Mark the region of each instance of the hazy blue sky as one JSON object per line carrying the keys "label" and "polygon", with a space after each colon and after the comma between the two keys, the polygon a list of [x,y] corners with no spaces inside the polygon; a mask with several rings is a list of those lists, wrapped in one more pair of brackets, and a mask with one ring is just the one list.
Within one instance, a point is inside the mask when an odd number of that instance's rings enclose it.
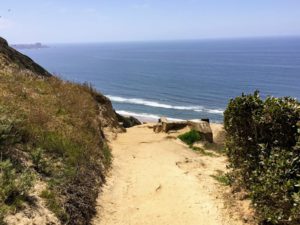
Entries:
{"label": "hazy blue sky", "polygon": [[10,43],[40,42],[83,42],[120,41],[149,40],[167,40],[236,37],[300,35],[300,0],[1,0],[0,7],[0,36],[7,38]]}

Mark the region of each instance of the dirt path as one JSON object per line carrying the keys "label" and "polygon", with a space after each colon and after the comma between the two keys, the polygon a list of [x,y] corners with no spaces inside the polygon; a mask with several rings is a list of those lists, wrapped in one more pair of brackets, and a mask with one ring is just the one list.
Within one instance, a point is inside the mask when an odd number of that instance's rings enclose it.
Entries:
{"label": "dirt path", "polygon": [[128,129],[127,133],[121,134],[112,144],[113,153],[114,157],[113,168],[98,200],[98,213],[93,222],[94,225],[184,225],[233,225],[244,224],[239,220],[235,219],[225,206],[220,192],[225,190],[211,175],[216,174],[216,170],[224,170],[226,163],[224,157],[216,157],[202,156],[193,152],[179,141],[171,138],[168,138],[166,134],[156,134],[144,125]]}

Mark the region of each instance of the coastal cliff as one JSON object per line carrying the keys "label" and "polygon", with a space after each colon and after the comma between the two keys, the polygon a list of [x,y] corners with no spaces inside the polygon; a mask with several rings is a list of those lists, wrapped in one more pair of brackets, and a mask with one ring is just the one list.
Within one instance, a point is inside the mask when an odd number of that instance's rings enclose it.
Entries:
{"label": "coastal cliff", "polygon": [[82,85],[61,80],[51,74],[32,60],[9,46],[6,40],[0,37],[0,151],[1,155],[0,168],[0,224],[28,224],[33,222],[38,224],[90,224],[90,220],[95,212],[95,202],[101,185],[105,179],[105,173],[111,162],[111,154],[107,142],[107,138],[125,130],[119,124],[117,116],[113,109],[110,101],[87,84]]}
{"label": "coastal cliff", "polygon": [[28,73],[32,73],[35,75],[49,77],[52,75],[39,65],[34,62],[33,60],[19,52],[13,48],[9,46],[6,40],[0,37],[0,69],[3,73],[4,70],[8,70],[12,71],[13,69],[18,70],[22,70],[23,73],[27,72]]}

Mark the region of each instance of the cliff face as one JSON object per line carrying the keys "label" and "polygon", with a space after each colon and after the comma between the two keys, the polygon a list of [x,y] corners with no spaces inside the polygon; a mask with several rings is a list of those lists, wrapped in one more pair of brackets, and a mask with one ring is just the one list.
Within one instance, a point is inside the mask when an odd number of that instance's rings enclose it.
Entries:
{"label": "cliff face", "polygon": [[43,76],[48,77],[52,75],[28,57],[17,51],[9,46],[6,40],[0,37],[0,69],[2,70],[6,69],[11,68],[22,70],[24,70],[35,74],[41,76]]}
{"label": "cliff face", "polygon": [[111,156],[106,137],[110,134],[115,134],[123,131],[118,122],[117,117],[109,100],[101,94],[97,92],[89,85],[81,85],[61,80],[52,75],[29,58],[9,47],[6,41],[0,37],[0,152],[1,156],[0,169],[0,222],[15,223],[17,217],[19,221],[25,220],[37,222],[42,220],[46,223],[88,224],[95,211],[95,202],[100,185],[104,182],[106,169],[110,166]]}

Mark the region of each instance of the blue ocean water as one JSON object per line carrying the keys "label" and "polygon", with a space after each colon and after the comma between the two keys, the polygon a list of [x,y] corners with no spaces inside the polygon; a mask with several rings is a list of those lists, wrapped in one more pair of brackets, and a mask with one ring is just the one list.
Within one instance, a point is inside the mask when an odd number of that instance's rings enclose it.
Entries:
{"label": "blue ocean water", "polygon": [[268,95],[277,96],[290,96],[300,99],[300,38],[266,38],[262,39],[247,39],[153,42],[109,43],[81,44],[54,44],[47,48],[35,50],[21,50],[47,69],[65,79],[80,82],[90,82],[100,91],[111,99],[116,110],[127,115],[143,116],[149,118],[155,119],[161,116],[178,119],[197,119],[207,117],[216,122],[221,122],[223,118],[223,112],[230,98],[237,96],[243,92],[250,93],[258,89],[263,97]]}

